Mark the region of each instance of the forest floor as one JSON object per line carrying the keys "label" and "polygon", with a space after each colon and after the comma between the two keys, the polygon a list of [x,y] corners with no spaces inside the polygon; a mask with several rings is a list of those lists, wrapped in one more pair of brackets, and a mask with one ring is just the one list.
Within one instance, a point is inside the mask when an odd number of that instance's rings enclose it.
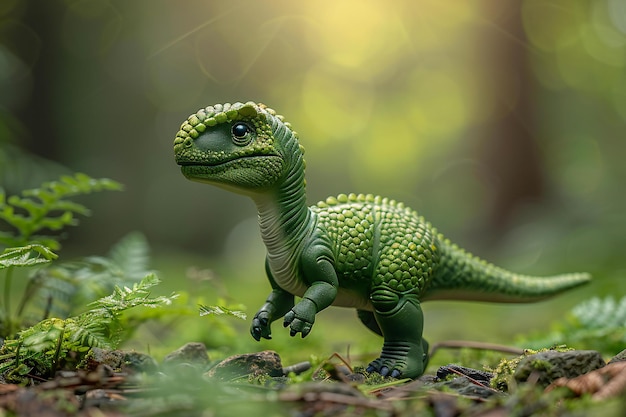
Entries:
{"label": "forest floor", "polygon": [[[279,356],[271,351],[235,356],[211,363],[202,344],[190,343],[169,355],[159,364],[147,355],[135,352],[97,350],[81,368],[58,371],[53,378],[45,379],[32,375],[21,383],[0,382],[0,416],[66,417],[169,416],[386,416],[473,416],[477,417],[532,416],[576,416],[597,415],[621,417],[626,406],[626,361],[619,355],[606,365],[594,351],[554,350],[524,353],[518,357],[503,360],[500,368],[491,372],[456,366],[440,367],[435,374],[427,374],[415,380],[397,380],[369,374],[351,366],[337,354],[317,364],[306,362],[284,367]],[[512,372],[508,375],[497,375],[509,367]]]}

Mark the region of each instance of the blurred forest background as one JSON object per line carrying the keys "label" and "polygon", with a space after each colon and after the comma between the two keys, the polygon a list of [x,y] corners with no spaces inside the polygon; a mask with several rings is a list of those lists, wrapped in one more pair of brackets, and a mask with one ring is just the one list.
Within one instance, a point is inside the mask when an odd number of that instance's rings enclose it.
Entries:
{"label": "blurred forest background", "polygon": [[[556,318],[577,300],[595,294],[625,294],[626,198],[626,2],[619,0],[488,0],[461,2],[426,0],[218,1],[202,0],[3,0],[0,4],[0,184],[9,194],[78,170],[94,177],[108,177],[125,184],[125,192],[97,194],[84,199],[94,214],[70,231],[60,255],[65,258],[101,253],[130,231],[140,231],[149,239],[161,277],[173,289],[180,287],[187,266],[214,269],[228,282],[231,273],[247,286],[253,283],[263,290],[247,296],[233,288],[232,296],[250,303],[251,314],[264,297],[263,254],[253,203],[239,196],[184,180],[173,160],[172,141],[182,121],[198,109],[214,103],[252,100],[267,103],[292,123],[307,151],[308,194],[311,204],[337,192],[375,193],[399,200],[419,211],[453,241],[484,258],[521,273],[546,274],[578,270],[594,273],[594,285],[549,305],[489,308],[483,317],[505,320],[550,309]],[[457,320],[469,307],[447,304],[431,308],[430,329],[451,327],[452,338],[467,326]],[[486,335],[497,330],[486,324]],[[524,330],[537,324],[521,323]]]}

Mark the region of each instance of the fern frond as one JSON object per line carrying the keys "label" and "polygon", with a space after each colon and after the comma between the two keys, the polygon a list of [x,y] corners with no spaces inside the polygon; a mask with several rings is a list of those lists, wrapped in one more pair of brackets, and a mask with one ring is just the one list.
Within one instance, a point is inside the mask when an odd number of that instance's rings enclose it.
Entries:
{"label": "fern frond", "polygon": [[11,267],[22,267],[35,265],[49,262],[52,260],[58,258],[56,254],[46,246],[36,243],[32,243],[32,244],[19,247],[7,248],[0,255],[0,269]]}
{"label": "fern frond", "polygon": [[107,179],[94,179],[84,174],[79,173],[72,176],[63,176],[57,181],[44,183],[39,188],[22,191],[21,196],[14,195],[6,198],[4,192],[0,192],[0,219],[15,229],[12,234],[2,233],[0,242],[8,246],[24,246],[35,241],[43,243],[53,249],[58,249],[59,245],[56,239],[45,236],[34,238],[40,232],[46,230],[59,230],[67,226],[77,225],[78,221],[74,215],[89,215],[89,210],[80,204],[65,200],[75,196],[105,190],[121,190],[122,186],[117,182]]}
{"label": "fern frond", "polygon": [[626,340],[626,296],[617,301],[612,297],[600,298],[595,297],[582,302],[573,308],[566,320],[553,324],[553,330],[547,335],[541,335],[522,341],[523,346],[532,348],[547,347],[554,345],[563,344],[581,349],[593,349],[609,355],[613,355],[622,350]]}
{"label": "fern frond", "polygon": [[21,340],[21,349],[33,352],[47,352],[52,351],[57,344],[65,329],[65,321],[58,319],[47,319],[30,328],[21,333],[19,337]]}
{"label": "fern frond", "polygon": [[113,293],[90,304],[91,309],[81,314],[64,320],[55,318],[47,319],[19,333],[17,339],[6,340],[0,351],[0,376],[4,367],[2,359],[7,358],[12,362],[21,362],[28,361],[28,366],[38,369],[38,374],[49,375],[61,361],[68,358],[68,352],[77,352],[79,357],[93,347],[115,348],[119,345],[126,323],[122,319],[122,314],[135,307],[154,307],[170,304],[177,295],[150,297],[150,289],[161,281],[153,274],[148,274],[139,282],[129,287],[115,287]]}
{"label": "fern frond", "polygon": [[150,250],[146,239],[143,234],[135,232],[127,235],[122,239],[110,250],[108,258],[111,260],[112,264],[119,268],[121,272],[124,276],[133,280],[139,280],[149,273],[149,269]]}
{"label": "fern frond", "polygon": [[132,285],[150,273],[148,268],[149,260],[149,247],[144,236],[138,233],[131,233],[123,238],[111,248],[108,256],[94,256],[86,257],[81,260],[56,265],[38,271],[31,277],[28,285],[35,292],[38,302],[33,304],[30,312],[40,321],[43,312],[42,308],[48,305],[49,299],[53,301],[49,312],[53,315],[59,317],[66,317],[84,310],[86,305],[91,302],[112,293],[116,286],[121,287]]}
{"label": "fern frond", "polygon": [[572,315],[581,328],[592,329],[603,329],[622,328],[626,327],[626,296],[617,301],[612,297],[608,297],[604,299],[595,297],[583,302],[572,309]]}
{"label": "fern frond", "polygon": [[152,298],[149,297],[150,293],[149,289],[161,282],[154,273],[150,273],[143,278],[140,282],[134,283],[132,287],[120,287],[116,286],[112,294],[89,304],[93,309],[89,311],[114,314],[138,306],[149,307],[153,308],[162,305],[169,305],[176,296],[174,294],[168,297],[164,296],[160,296]]}
{"label": "fern frond", "polygon": [[77,347],[90,347],[113,348],[117,345],[108,337],[107,328],[109,321],[104,318],[89,317],[89,321],[85,316],[76,319],[66,328],[69,334],[68,338],[69,342],[74,342]]}
{"label": "fern frond", "polygon": [[200,316],[213,315],[225,315],[238,318],[246,321],[247,316],[245,312],[240,310],[231,309],[223,306],[212,306],[200,305],[199,308],[200,312]]}

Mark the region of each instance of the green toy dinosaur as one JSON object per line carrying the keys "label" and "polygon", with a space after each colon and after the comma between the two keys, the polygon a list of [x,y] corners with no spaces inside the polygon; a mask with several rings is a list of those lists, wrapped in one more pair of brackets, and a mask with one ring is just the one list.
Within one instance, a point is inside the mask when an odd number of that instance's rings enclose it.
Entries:
{"label": "green toy dinosaur", "polygon": [[[317,313],[331,305],[355,308],[364,325],[384,338],[381,356],[369,364],[368,370],[385,376],[414,378],[423,374],[428,360],[428,343],[422,338],[423,324],[421,301],[435,299],[455,299],[506,302],[524,302],[538,300],[590,281],[588,273],[568,274],[545,278],[528,277],[509,272],[478,259],[452,244],[414,211],[395,201],[371,195],[338,195],[311,207],[306,206],[304,151],[289,123],[265,105],[250,102],[209,106],[190,116],[182,125],[174,142],[175,159],[187,179],[210,184],[251,197],[257,205],[261,234],[267,249],[265,269],[273,291],[252,320],[251,333],[256,340],[271,338],[270,323],[282,317],[292,336],[299,333],[304,337],[310,332]],[[294,303],[294,296],[302,297],[299,302]]]}

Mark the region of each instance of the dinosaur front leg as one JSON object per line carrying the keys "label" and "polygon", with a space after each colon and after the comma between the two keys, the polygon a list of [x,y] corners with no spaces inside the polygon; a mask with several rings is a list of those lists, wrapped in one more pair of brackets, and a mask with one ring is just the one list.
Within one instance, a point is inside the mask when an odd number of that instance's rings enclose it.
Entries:
{"label": "dinosaur front leg", "polygon": [[316,314],[332,304],[336,298],[339,286],[337,276],[329,255],[330,252],[326,246],[322,245],[312,245],[302,252],[301,264],[304,281],[308,286],[301,299],[284,317],[284,327],[290,327],[290,335],[295,336],[298,332],[304,337],[309,334],[313,325]]}
{"label": "dinosaur front leg", "polygon": [[419,301],[415,296],[397,293],[388,289],[384,288],[373,291],[371,298],[375,310],[374,315],[384,337],[384,342],[382,352],[379,358],[370,363],[367,369],[368,372],[377,372],[384,376],[415,378],[423,374],[428,361],[428,343],[422,338],[423,326],[423,313]]}
{"label": "dinosaur front leg", "polygon": [[276,289],[271,292],[263,306],[258,311],[253,318],[250,330],[251,334],[255,340],[260,341],[260,338],[271,339],[271,323],[277,319],[284,316],[294,305],[294,296],[286,291],[280,289]]}
{"label": "dinosaur front leg", "polygon": [[318,282],[309,287],[304,294],[302,298],[284,317],[284,327],[290,327],[290,335],[293,336],[300,332],[303,338],[309,334],[315,321],[315,317],[318,312],[332,304],[337,294],[337,288],[330,284],[323,282]]}
{"label": "dinosaur front leg", "polygon": [[275,281],[268,265],[266,261],[266,273],[271,285],[273,289],[263,306],[258,311],[253,318],[250,330],[251,334],[255,340],[260,341],[260,338],[271,339],[271,323],[277,319],[282,317],[294,307],[294,296],[288,292],[280,288]]}

